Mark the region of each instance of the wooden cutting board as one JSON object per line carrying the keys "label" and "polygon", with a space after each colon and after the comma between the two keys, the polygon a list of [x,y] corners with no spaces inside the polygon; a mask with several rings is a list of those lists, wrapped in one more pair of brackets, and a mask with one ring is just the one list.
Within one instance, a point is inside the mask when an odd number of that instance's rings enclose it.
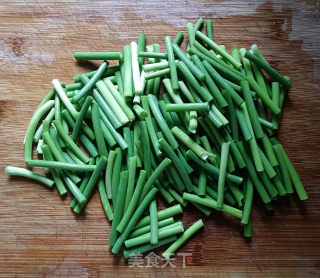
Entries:
{"label": "wooden cutting board", "polygon": [[[320,74],[319,35],[319,1],[281,1],[277,4],[263,1],[131,1],[67,1],[58,2],[34,1],[2,1],[0,5],[0,216],[0,277],[206,277],[210,276],[225,277],[320,277],[320,222],[319,191],[320,109],[319,79]],[[112,256],[107,245],[110,226],[103,213],[98,195],[94,195],[83,215],[76,217],[69,208],[70,196],[64,199],[36,183],[16,178],[9,179],[3,172],[7,165],[23,166],[23,138],[29,121],[39,102],[51,88],[50,82],[54,77],[69,84],[72,76],[97,68],[97,63],[77,63],[73,58],[73,51],[120,51],[123,45],[135,40],[140,32],[146,33],[148,44],[159,42],[163,50],[163,36],[168,35],[174,36],[178,30],[186,31],[184,27],[189,20],[195,23],[200,16],[213,19],[215,40],[220,44],[225,44],[228,51],[232,46],[247,47],[256,42],[269,62],[283,74],[291,76],[293,86],[286,101],[280,135],[280,139],[300,174],[309,196],[307,201],[299,202],[296,196],[281,199],[273,212],[267,212],[258,199],[255,201],[253,215],[253,236],[251,241],[243,239],[239,221],[214,212],[209,218],[204,218],[205,228],[178,251],[190,254],[185,267],[181,256],[175,256],[174,266],[166,266],[161,268],[147,267],[147,258],[144,266],[134,267],[120,256]],[[182,218],[186,227],[202,215],[188,207]],[[161,255],[161,250],[155,253]]]}

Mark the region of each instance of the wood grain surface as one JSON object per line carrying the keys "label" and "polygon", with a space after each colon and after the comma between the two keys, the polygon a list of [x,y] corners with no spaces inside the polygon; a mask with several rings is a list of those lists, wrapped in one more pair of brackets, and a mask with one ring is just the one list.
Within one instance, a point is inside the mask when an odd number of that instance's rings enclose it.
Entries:
{"label": "wood grain surface", "polygon": [[[0,3],[0,263],[0,277],[239,277],[320,277],[320,164],[320,94],[319,90],[320,72],[320,25],[319,1],[239,1],[235,0],[221,1],[146,1],[4,1]],[[3,172],[7,165],[24,166],[22,141],[29,121],[39,102],[51,88],[50,80],[57,78],[68,83],[74,75],[94,69],[98,64],[78,64],[73,58],[73,51],[116,51],[136,38],[140,32],[146,33],[148,43],[159,43],[164,48],[163,36],[168,35],[174,36],[179,29],[185,31],[185,24],[189,21],[195,22],[200,17],[213,19],[215,40],[230,50],[232,46],[247,47],[256,42],[269,62],[282,73],[291,77],[293,86],[286,101],[280,135],[280,139],[300,174],[309,196],[307,201],[299,202],[296,196],[281,199],[273,212],[267,212],[256,197],[253,212],[253,236],[251,241],[244,240],[239,221],[216,213],[208,218],[204,218],[205,228],[178,251],[193,253],[186,266],[182,267],[182,258],[176,257],[175,268],[169,266],[161,268],[132,267],[120,256],[112,255],[107,245],[110,226],[103,213],[98,194],[94,195],[83,215],[76,217],[69,208],[70,196],[62,200],[55,191],[51,191],[36,183],[17,178],[8,178]],[[188,207],[183,216],[186,227],[202,215]]]}

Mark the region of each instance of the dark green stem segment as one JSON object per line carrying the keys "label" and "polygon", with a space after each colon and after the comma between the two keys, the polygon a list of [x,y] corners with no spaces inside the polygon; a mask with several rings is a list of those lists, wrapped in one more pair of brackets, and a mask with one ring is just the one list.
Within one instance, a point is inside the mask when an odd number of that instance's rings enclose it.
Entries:
{"label": "dark green stem segment", "polygon": [[268,107],[273,114],[278,115],[281,111],[280,109],[270,98],[261,88],[258,84],[253,78],[253,77],[248,76],[250,77],[247,77],[247,81],[249,82],[250,86],[258,95],[261,99],[264,104]]}
{"label": "dark green stem segment", "polygon": [[243,103],[243,100],[237,93],[226,81],[205,59],[203,62],[203,64],[208,72],[212,77],[221,87],[225,89],[227,93],[231,96],[234,102],[239,106]]}
{"label": "dark green stem segment", "polygon": [[155,182],[166,168],[171,164],[171,160],[167,158],[165,158],[154,170],[148,179],[143,189],[140,197],[140,201],[144,200],[143,199],[147,194],[153,186]]}
{"label": "dark green stem segment", "polygon": [[193,235],[200,229],[204,226],[203,222],[200,218],[199,220],[192,224],[176,241],[171,245],[169,247],[162,255],[164,258],[169,259],[172,254],[183,244]]}
{"label": "dark green stem segment", "polygon": [[141,170],[139,176],[135,190],[126,210],[125,211],[122,218],[117,227],[117,230],[122,233],[129,222],[138,204],[141,194],[142,190],[145,185],[145,184],[147,177],[147,173],[145,170]]}
{"label": "dark green stem segment", "polygon": [[85,189],[83,193],[84,197],[85,195],[86,200],[84,203],[80,203],[74,208],[74,212],[79,213],[81,212],[87,202],[87,201],[91,195],[94,188],[100,178],[100,176],[101,172],[105,169],[107,161],[107,159],[103,156],[102,155],[97,163],[96,169],[93,172]]}
{"label": "dark green stem segment", "polygon": [[[112,76],[113,75],[118,71],[119,71],[119,65],[115,65],[117,66],[109,67],[107,68],[103,74],[102,77]],[[93,71],[89,72],[84,74],[84,75],[89,78],[90,78],[98,71]],[[81,80],[81,75],[83,74],[75,76],[74,75],[73,80],[76,82],[80,82]]]}
{"label": "dark green stem segment", "polygon": [[174,235],[173,236],[167,237],[162,239],[158,241],[158,244],[154,244],[156,245],[149,243],[145,244],[132,248],[124,250],[124,256],[126,259],[130,258],[131,255],[134,255],[146,252],[157,248],[167,244],[176,240],[178,236]]}
{"label": "dark green stem segment", "polygon": [[139,52],[138,55],[140,57],[152,58],[161,59],[167,59],[167,53],[163,53],[151,52]]}
{"label": "dark green stem segment", "polygon": [[74,54],[74,58],[78,60],[122,60],[123,58],[123,53],[121,52],[75,52]]}
{"label": "dark green stem segment", "polygon": [[[79,189],[83,194],[85,187],[86,187],[91,176],[91,173],[89,172],[87,172],[81,182],[80,187],[79,185]],[[73,198],[73,199],[70,204],[70,206],[73,210],[77,204],[78,203],[76,198]],[[90,158],[89,163],[89,165],[93,165],[95,164],[95,160],[94,158]]]}
{"label": "dark green stem segment", "polygon": [[171,84],[174,91],[178,90],[179,89],[178,78],[175,61],[172,44],[170,35],[165,37],[165,42],[167,53],[169,65],[171,80]]}
{"label": "dark green stem segment", "polygon": [[[171,207],[158,211],[157,215],[158,217],[158,221],[162,220],[166,218],[171,217],[175,215],[179,214],[183,212],[182,208],[180,204],[178,204]],[[136,230],[141,228],[150,224],[150,216],[146,216],[143,218],[137,223],[136,224],[134,228]]]}
{"label": "dark green stem segment", "polygon": [[215,52],[220,55],[227,61],[231,64],[237,69],[241,68],[241,63],[233,58],[229,53],[224,50],[212,40],[199,31],[198,30],[195,34],[195,35],[208,45],[210,48],[214,50],[214,52]]}
{"label": "dark green stem segment", "polygon": [[[144,33],[140,33],[138,39],[138,52],[143,51],[145,50],[146,40],[146,35]],[[141,69],[144,59],[143,57],[138,57],[138,62]]]}
{"label": "dark green stem segment", "polygon": [[154,200],[150,203],[149,207],[150,221],[150,243],[153,244],[157,244],[159,240],[158,236],[158,232],[159,228],[158,228],[157,209],[157,205],[156,200]]}
{"label": "dark green stem segment", "polygon": [[287,89],[291,88],[291,84],[289,80],[283,76],[277,71],[268,64],[265,60],[260,58],[253,54],[248,51],[246,51],[244,56],[252,62],[254,63],[260,68],[267,72],[274,81],[278,81],[279,82]]}
{"label": "dark green stem segment", "polygon": [[279,161],[280,170],[285,189],[287,193],[293,193],[293,188],[291,180],[287,166],[285,162],[283,154],[279,145],[277,144],[275,145],[273,145],[273,149],[278,161]]}
{"label": "dark green stem segment", "polygon": [[[162,228],[160,228],[157,235],[159,240],[182,232],[184,231],[184,228],[182,222],[177,222]],[[128,249],[129,248],[139,245],[144,244],[151,241],[151,236],[152,236],[151,232],[142,235],[135,238],[132,238],[125,241],[125,245]],[[156,244],[159,242],[155,243]]]}
{"label": "dark green stem segment", "polygon": [[108,154],[104,138],[102,130],[100,116],[99,107],[98,103],[95,102],[92,106],[92,119],[93,127],[97,144],[97,145],[100,155],[102,155],[106,157],[108,156]]}
{"label": "dark green stem segment", "polygon": [[184,62],[185,64],[189,69],[195,77],[201,81],[205,80],[206,77],[205,76],[203,72],[195,65],[193,63],[185,54],[179,47],[177,44],[173,44],[173,48],[174,52],[180,60]]}
{"label": "dark green stem segment", "polygon": [[186,187],[188,192],[192,192],[193,190],[193,186],[188,174],[185,168],[181,163],[178,157],[170,146],[165,139],[160,139],[159,142],[159,144],[164,153],[170,158],[174,166],[178,172]]}
{"label": "dark green stem segment", "polygon": [[[59,169],[50,169],[50,171],[52,175],[56,185],[58,191],[61,196],[62,196],[68,193],[65,187],[59,171],[57,170]],[[46,160],[53,162],[54,160],[53,156],[48,145],[45,145],[45,143],[42,147],[43,154]]]}
{"label": "dark green stem segment", "polygon": [[206,101],[205,103],[189,103],[177,104],[173,104],[169,103],[165,105],[165,111],[168,112],[183,112],[190,111],[205,112],[209,111],[209,105]]}
{"label": "dark green stem segment", "polygon": [[80,111],[79,116],[76,121],[75,124],[72,134],[72,140],[76,141],[80,133],[80,129],[86,114],[93,100],[94,99],[90,96],[88,96],[85,101]]}
{"label": "dark green stem segment", "polygon": [[226,172],[228,160],[230,146],[230,142],[226,143],[224,142],[222,145],[221,151],[221,155],[219,173],[218,184],[218,188],[217,205],[218,209],[222,209],[224,204],[225,181],[226,176]]}
{"label": "dark green stem segment", "polygon": [[56,169],[68,171],[79,172],[91,172],[95,170],[96,166],[96,165],[77,164],[64,162],[56,161],[36,160],[30,160],[26,162],[29,167],[43,167],[52,169]]}
{"label": "dark green stem segment", "polygon": [[99,68],[81,90],[73,97],[72,101],[76,103],[82,98],[87,95],[90,91],[95,85],[97,81],[101,78],[104,72],[107,68],[108,66],[108,62],[103,62],[100,66]]}
{"label": "dark green stem segment", "polygon": [[116,254],[118,253],[124,242],[127,238],[134,227],[147,207],[154,198],[158,191],[158,189],[156,188],[152,188],[144,198],[132,216],[130,220],[123,233],[119,236],[112,249],[112,252]]}
{"label": "dark green stem segment", "polygon": [[[213,177],[217,179],[217,178],[219,175],[219,169],[216,167],[207,162],[204,161],[197,157],[197,155],[190,150],[189,149],[186,153],[186,156],[190,159],[191,159],[197,164],[203,168]],[[231,182],[237,184],[238,184],[242,183],[243,179],[242,177],[237,176],[227,173],[226,175],[226,179]]]}
{"label": "dark green stem segment", "polygon": [[207,37],[210,38],[213,42],[213,34],[212,21],[213,20],[209,19],[206,21],[206,25]]}
{"label": "dark green stem segment", "polygon": [[246,163],[248,172],[250,177],[256,188],[261,198],[265,204],[271,202],[270,196],[268,194],[265,188],[259,178],[257,174],[253,164],[251,160],[246,151],[242,142],[237,142],[236,144],[240,152]]}
{"label": "dark green stem segment", "polygon": [[300,200],[306,200],[308,197],[303,185],[297,172],[289,158],[287,154],[283,148],[281,144],[279,144],[280,150],[281,148],[282,155],[286,164],[286,166],[288,170],[294,186]]}
{"label": "dark green stem segment", "polygon": [[106,189],[103,179],[100,179],[98,183],[98,188],[101,202],[106,215],[109,221],[112,221],[114,217],[113,212],[111,207],[107,196]]}
{"label": "dark green stem segment", "polygon": [[186,193],[186,191],[183,195],[183,199],[184,199],[191,202],[197,203],[197,204],[213,208],[217,210],[220,210],[241,219],[242,215],[242,211],[238,209],[225,204],[223,205],[221,209],[219,209],[216,201],[212,199],[210,199],[206,197],[205,198],[198,196],[194,194]]}
{"label": "dark green stem segment", "polygon": [[56,120],[53,121],[59,135],[70,149],[73,151],[82,162],[86,163],[89,161],[89,157],[85,154],[82,151],[76,144],[69,136],[65,131],[60,121]]}
{"label": "dark green stem segment", "polygon": [[176,140],[168,126],[162,115],[158,106],[158,103],[157,98],[153,95],[149,94],[148,96],[148,100],[150,108],[156,120],[166,139],[173,149],[177,149],[179,145],[178,144]]}
{"label": "dark green stem segment", "polygon": [[204,197],[206,194],[207,181],[207,177],[205,171],[203,170],[201,170],[199,177],[198,187],[198,191],[197,195]]}
{"label": "dark green stem segment", "polygon": [[242,224],[248,224],[250,219],[250,215],[252,203],[253,197],[253,185],[251,179],[248,178],[248,179],[245,184],[244,189],[245,198],[244,201],[243,213],[241,221]]}
{"label": "dark green stem segment", "polygon": [[120,179],[118,193],[117,191],[118,197],[117,195],[116,201],[114,205],[114,217],[111,228],[109,239],[109,246],[113,246],[117,239],[118,234],[117,227],[120,222],[123,215],[123,210],[125,202],[125,198],[124,197],[126,194],[127,187],[128,181],[128,171],[122,171],[120,174]]}
{"label": "dark green stem segment", "polygon": [[247,109],[250,119],[256,138],[260,139],[261,138],[264,136],[264,132],[263,132],[255,106],[251,95],[250,90],[249,84],[247,80],[243,80],[242,82],[241,80],[241,85],[242,93],[243,93]]}
{"label": "dark green stem segment", "polygon": [[183,32],[179,31],[176,36],[173,42],[173,44],[181,45],[180,44],[182,43],[184,35],[183,36]]}
{"label": "dark green stem segment", "polygon": [[192,73],[183,61],[179,61],[176,63],[177,67],[184,77],[192,86],[197,92],[201,97],[203,100],[208,102],[212,100],[213,98],[212,96],[206,88],[200,85],[200,84],[193,75]]}
{"label": "dark green stem segment", "polygon": [[83,194],[78,187],[74,184],[72,180],[62,172],[62,176],[66,184],[70,191],[78,202],[79,207],[80,206],[84,205],[87,201],[86,197]]}

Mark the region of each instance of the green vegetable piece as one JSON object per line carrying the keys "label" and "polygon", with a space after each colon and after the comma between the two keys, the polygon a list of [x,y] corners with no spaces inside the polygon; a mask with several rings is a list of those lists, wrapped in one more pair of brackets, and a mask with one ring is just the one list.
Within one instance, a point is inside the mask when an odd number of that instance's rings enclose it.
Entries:
{"label": "green vegetable piece", "polygon": [[273,149],[279,163],[281,174],[284,184],[286,192],[289,193],[293,193],[293,188],[291,180],[287,166],[285,162],[283,154],[279,145],[275,144],[277,145],[273,145]]}
{"label": "green vegetable piece", "polygon": [[29,167],[44,167],[52,169],[65,170],[65,171],[82,172],[91,172],[95,170],[96,166],[96,165],[76,164],[65,162],[56,161],[36,160],[30,160],[26,162]]}
{"label": "green vegetable piece", "polygon": [[[156,200],[152,200],[149,206],[150,224],[150,243],[153,244],[157,244],[160,237],[161,240],[161,238],[160,231],[158,227],[157,210],[157,205]],[[159,238],[158,235],[158,229],[159,231]]]}
{"label": "green vegetable piece", "polygon": [[[50,172],[53,177],[55,183],[58,191],[61,196],[65,195],[67,192],[59,172],[57,169],[53,168],[54,169],[50,169]],[[44,144],[42,147],[42,149],[45,159],[49,161],[53,161],[54,159],[52,155],[48,146]]]}
{"label": "green vegetable piece", "polygon": [[76,121],[73,129],[72,136],[72,140],[75,141],[76,141],[80,133],[80,128],[87,112],[93,100],[94,99],[90,96],[88,96],[85,101],[80,111],[79,116]]}
{"label": "green vegetable piece", "polygon": [[[161,210],[157,212],[158,221],[162,220],[166,218],[174,216],[183,212],[180,204],[177,204],[177,205]],[[134,230],[136,230],[140,228],[150,224],[150,216],[146,216],[143,218],[135,225]]]}
{"label": "green vegetable piece", "polygon": [[107,69],[108,65],[108,62],[103,62],[95,73],[85,85],[72,99],[72,101],[76,103],[79,102],[80,99],[87,95],[90,91],[95,85],[99,79],[101,79],[103,72]]}
{"label": "green vegetable piece", "polygon": [[135,190],[126,210],[125,211],[123,216],[117,227],[117,229],[121,234],[124,231],[131,218],[134,213],[135,210],[138,205],[138,202],[140,198],[141,194],[147,178],[147,172],[143,170],[141,170],[139,176]]}
{"label": "green vegetable piece", "polygon": [[147,128],[147,125],[145,121],[141,121],[140,124],[141,137],[142,141],[143,153],[143,164],[148,176],[151,175],[152,170],[151,163],[151,158],[150,160],[151,154],[150,141]]}
{"label": "green vegetable piece", "polygon": [[207,37],[213,41],[213,32],[212,25],[212,21],[213,20],[209,19],[206,21],[206,25]]}
{"label": "green vegetable piece", "polygon": [[148,100],[150,108],[159,126],[167,140],[170,145],[174,150],[178,148],[178,144],[170,130],[161,113],[158,106],[158,102],[155,96],[151,95],[148,95]]}
{"label": "green vegetable piece", "polygon": [[170,72],[171,82],[173,90],[175,91],[179,89],[177,72],[176,67],[173,50],[171,39],[170,35],[165,37],[165,42],[168,59]]}
{"label": "green vegetable piece", "polygon": [[71,150],[75,153],[78,158],[83,162],[86,163],[89,161],[89,157],[81,151],[81,150],[76,144],[69,136],[64,130],[60,121],[54,120],[53,122],[55,127],[57,130],[57,132],[59,135],[70,149]]}
{"label": "green vegetable piece", "polygon": [[165,158],[154,170],[148,179],[143,189],[140,198],[140,202],[144,198],[153,186],[155,182],[165,169],[171,164],[171,160],[167,158]]}
{"label": "green vegetable piece", "polygon": [[193,63],[185,54],[179,47],[177,44],[172,44],[174,52],[179,59],[179,60],[183,61],[190,71],[195,77],[201,81],[204,81],[206,77],[202,71],[195,65]]}
{"label": "green vegetable piece", "polygon": [[107,159],[103,156],[100,157],[97,163],[96,169],[93,172],[83,193],[84,197],[86,198],[85,202],[79,202],[75,208],[74,207],[74,212],[79,213],[80,213],[86,204],[91,195],[95,185],[96,185],[99,180],[101,172],[105,169],[107,161]]}
{"label": "green vegetable piece", "polygon": [[128,123],[129,121],[128,117],[127,116],[122,109],[108,88],[102,80],[101,80],[96,83],[96,86],[98,90],[101,94],[104,99],[108,104],[114,113],[117,117],[121,124],[124,125]]}
{"label": "green vegetable piece", "polygon": [[158,244],[154,245],[150,243],[144,244],[140,246],[134,247],[136,248],[126,249],[124,251],[124,256],[126,259],[130,258],[130,256],[143,253],[157,248],[167,244],[176,240],[177,238],[174,234],[173,236],[167,237],[163,239],[159,240]]}
{"label": "green vegetable piece", "polygon": [[98,103],[95,102],[92,106],[92,119],[93,127],[95,135],[97,145],[100,155],[107,157],[109,155],[108,154],[105,142],[103,135],[100,117],[99,107]]}
{"label": "green vegetable piece", "polygon": [[212,96],[206,88],[200,85],[198,81],[196,79],[183,61],[179,61],[176,63],[177,67],[187,81],[188,81],[201,97],[204,101],[210,102],[213,98]]}
{"label": "green vegetable piece", "polygon": [[198,31],[194,34],[205,43],[212,49],[217,53],[220,55],[227,61],[231,64],[237,69],[241,68],[241,63],[240,63],[236,60],[228,53],[220,47],[215,42],[199,31]]}
{"label": "green vegetable piece", "polygon": [[122,52],[75,52],[74,54],[74,58],[78,60],[121,60],[123,59],[123,55]]}
{"label": "green vegetable piece", "polygon": [[25,152],[24,150],[25,156],[25,162],[32,159],[32,150],[33,140],[36,129],[37,126],[42,117],[54,106],[54,100],[49,100],[36,110],[31,119],[25,136]]}
{"label": "green vegetable piece", "polygon": [[224,197],[225,185],[226,171],[228,159],[230,144],[230,142],[226,143],[223,143],[222,145],[221,152],[221,156],[219,172],[218,184],[218,188],[217,205],[218,209],[222,209],[224,204]]}
{"label": "green vegetable piece", "polygon": [[[129,239],[134,238],[147,233],[150,232],[151,226],[150,224],[135,230],[130,234]],[[169,225],[174,223],[174,219],[173,217],[169,217],[162,220],[158,221],[157,226],[158,224],[158,228],[161,228]]]}
{"label": "green vegetable piece", "polygon": [[16,167],[11,166],[7,166],[5,169],[6,174],[10,175],[11,176],[17,176],[26,177],[40,182],[46,185],[51,188],[53,186],[54,182],[54,181],[40,174],[34,172],[27,169]]}
{"label": "green vegetable piece", "polygon": [[183,195],[183,199],[187,200],[188,201],[213,208],[217,210],[220,210],[224,212],[234,216],[241,219],[242,215],[242,211],[240,210],[225,204],[223,205],[222,209],[220,209],[217,207],[217,203],[215,200],[207,198],[208,197],[201,197],[193,194],[187,193],[185,192]]}
{"label": "green vegetable piece", "polygon": [[171,131],[177,139],[187,146],[189,148],[203,160],[207,160],[207,159],[209,156],[214,157],[216,156],[211,153],[209,153],[192,139],[179,128],[176,126],[171,129]]}
{"label": "green vegetable piece", "polygon": [[[79,191],[80,189],[81,193],[83,193],[85,188],[86,187],[91,176],[91,173],[89,172],[87,172],[81,182],[80,186],[79,187]],[[70,205],[72,209],[76,206],[78,202],[77,202],[76,198],[73,198],[72,203],[71,201]],[[95,163],[95,159],[91,158],[90,157],[89,164],[90,165],[94,165]]]}
{"label": "green vegetable piece", "polygon": [[112,209],[109,202],[106,191],[106,188],[103,179],[100,179],[98,182],[98,188],[101,202],[105,213],[109,221],[112,221],[114,216],[113,213]]}
{"label": "green vegetable piece", "polygon": [[136,174],[137,162],[137,157],[135,156],[133,156],[129,158],[128,167],[129,176],[128,177],[128,185],[125,199],[124,212],[127,209],[132,197],[134,191]]}
{"label": "green vegetable piece", "polygon": [[[184,230],[182,222],[177,222],[172,224],[165,227],[160,228],[157,232],[157,236],[159,237],[159,240],[183,232]],[[138,245],[147,243],[149,241],[152,245],[151,240],[152,232],[151,232],[138,236],[139,237],[129,239],[125,241],[125,245],[127,248],[131,248]],[[156,244],[159,242],[155,243]]]}
{"label": "green vegetable piece", "polygon": [[267,72],[270,76],[270,77],[276,81],[280,82],[286,89],[289,89],[291,87],[291,83],[283,76],[268,64],[265,60],[258,57],[248,51],[247,50],[244,56],[252,62],[254,63],[260,68]]}
{"label": "green vegetable piece", "polygon": [[132,86],[133,82],[132,77],[132,67],[131,63],[132,63],[131,53],[131,49],[129,45],[127,45],[123,47],[124,59],[123,58],[124,72],[123,81],[124,97],[127,99],[129,99],[133,97],[133,90]]}
{"label": "green vegetable piece", "polygon": [[243,100],[237,93],[225,80],[209,63],[208,61],[204,60],[202,62],[204,66],[213,79],[223,88],[225,89],[227,93],[231,96],[234,102],[239,106],[243,103]]}
{"label": "green vegetable piece", "polygon": [[258,95],[261,99],[264,104],[268,107],[273,114],[278,115],[281,111],[280,109],[269,97],[261,88],[258,84],[251,76],[247,77],[247,81],[249,82],[250,86]]}
{"label": "green vegetable piece", "polygon": [[260,196],[264,203],[270,203],[271,201],[270,197],[264,187],[257,175],[257,174],[251,160],[246,151],[244,147],[242,142],[241,142],[236,143],[236,144],[246,163],[247,167],[248,173]]}
{"label": "green vegetable piece", "polygon": [[258,114],[255,107],[253,100],[251,95],[249,86],[248,81],[244,80],[242,81],[241,82],[241,86],[245,101],[248,112],[256,138],[260,139],[261,138],[264,136],[264,133],[260,124]]}
{"label": "green vegetable piece", "polygon": [[128,182],[128,171],[123,171],[120,173],[120,177],[119,188],[117,192],[118,197],[117,195],[116,201],[114,204],[114,220],[113,218],[109,239],[109,245],[112,246],[114,245],[117,239],[118,234],[117,227],[120,222],[123,215],[123,211],[125,200],[124,196],[126,195],[127,186]]}
{"label": "green vegetable piece", "polygon": [[116,254],[118,253],[120,249],[132,230],[146,208],[153,199],[158,191],[158,189],[154,188],[152,188],[144,198],[132,216],[126,227],[124,231],[118,238],[113,247],[111,251]]}
{"label": "green vegetable piece", "polygon": [[199,176],[198,189],[198,195],[201,196],[205,196],[206,194],[207,181],[207,177],[205,171],[203,170],[202,169]]}
{"label": "green vegetable piece", "polygon": [[296,170],[290,160],[288,156],[283,148],[281,144],[279,144],[279,146],[282,152],[282,156],[285,162],[286,166],[288,170],[293,184],[300,200],[306,200],[308,197],[306,192],[302,184],[298,174]]}
{"label": "green vegetable piece", "polygon": [[152,58],[161,59],[167,59],[167,53],[163,53],[149,52],[139,52],[138,55],[140,57]]}
{"label": "green vegetable piece", "polygon": [[[138,37],[138,52],[143,51],[145,50],[146,38],[145,34],[144,33],[140,33]],[[143,66],[143,61],[144,61],[143,57],[139,57],[138,60],[138,62],[141,69],[142,64]]]}
{"label": "green vegetable piece", "polygon": [[181,45],[180,44],[182,43],[184,35],[183,36],[183,32],[179,31],[176,36],[173,42],[173,44]]}
{"label": "green vegetable piece", "polygon": [[248,179],[244,185],[245,189],[244,188],[245,197],[244,204],[243,213],[241,221],[242,224],[248,224],[250,219],[250,214],[252,205],[253,195],[253,185],[251,179]]}
{"label": "green vegetable piece", "polygon": [[182,245],[192,236],[200,229],[204,226],[203,223],[203,222],[200,218],[199,220],[192,224],[176,241],[171,245],[169,247],[162,255],[164,258],[169,259],[172,254]]}
{"label": "green vegetable piece", "polygon": [[[213,177],[217,179],[219,175],[219,169],[216,167],[207,162],[204,161],[198,158],[197,155],[190,150],[189,149],[186,153],[186,156],[191,159],[197,164],[203,168]],[[237,176],[227,173],[226,175],[226,179],[233,183],[238,184],[242,183],[243,179],[242,177]]]}
{"label": "green vegetable piece", "polygon": [[190,111],[205,112],[209,111],[209,104],[205,102],[206,103],[192,103],[174,104],[166,104],[165,107],[165,111],[168,112],[181,112]]}
{"label": "green vegetable piece", "polygon": [[248,237],[251,238],[252,234],[251,218],[250,217],[248,224],[245,224],[244,227],[244,237]]}

